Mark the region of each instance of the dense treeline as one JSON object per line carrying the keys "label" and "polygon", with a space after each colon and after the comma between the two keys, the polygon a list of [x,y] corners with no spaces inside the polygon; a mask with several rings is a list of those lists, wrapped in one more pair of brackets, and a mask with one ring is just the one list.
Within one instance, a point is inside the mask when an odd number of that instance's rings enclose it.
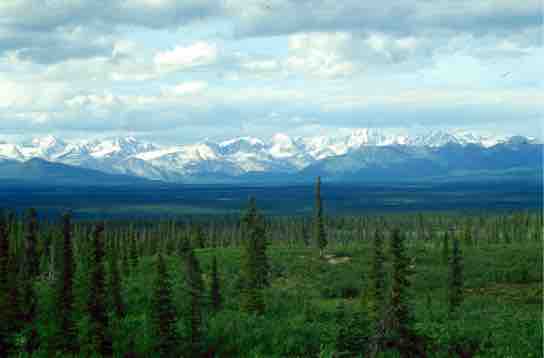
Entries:
{"label": "dense treeline", "polygon": [[58,222],[41,220],[33,208],[21,218],[5,212],[0,217],[0,356],[107,356],[222,357],[233,356],[370,357],[525,356],[541,357],[542,326],[535,314],[542,310],[542,239],[543,217],[540,213],[521,212],[499,215],[422,214],[408,215],[326,217],[317,181],[314,217],[263,217],[253,198],[240,218],[214,217],[196,222],[184,218],[164,220],[73,222],[68,213]]}

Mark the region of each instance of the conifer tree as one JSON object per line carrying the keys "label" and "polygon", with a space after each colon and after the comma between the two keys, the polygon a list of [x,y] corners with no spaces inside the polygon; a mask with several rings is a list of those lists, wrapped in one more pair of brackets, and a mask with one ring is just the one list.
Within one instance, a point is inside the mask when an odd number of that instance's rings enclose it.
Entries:
{"label": "conifer tree", "polygon": [[13,311],[10,302],[9,292],[10,290],[10,275],[12,274],[9,270],[9,266],[10,244],[9,240],[10,226],[10,222],[6,217],[4,213],[0,211],[0,317],[3,317],[0,320],[0,357],[4,357],[8,355],[9,341],[11,333],[10,324],[11,324]]}
{"label": "conifer tree", "polygon": [[320,177],[317,177],[316,185],[315,190],[315,206],[314,229],[314,239],[319,250],[320,257],[323,257],[325,247],[327,246],[327,241],[324,222],[323,213],[321,194],[321,181]]}
{"label": "conifer tree", "polygon": [[384,264],[385,260],[383,234],[377,229],[374,235],[374,243],[372,263],[370,297],[369,317],[372,322],[373,338],[371,351],[374,356],[380,349],[384,336],[384,312],[385,290],[385,273]]}
{"label": "conifer tree", "polygon": [[449,235],[448,231],[446,231],[443,237],[442,248],[442,259],[444,263],[445,264],[449,262],[450,249],[449,246],[450,246],[449,239]]}
{"label": "conifer tree", "polygon": [[265,230],[263,221],[257,210],[255,199],[251,198],[249,203],[249,207],[242,219],[242,230],[244,238],[242,250],[240,278],[241,280],[241,309],[246,312],[259,314],[263,312],[265,307],[263,294],[262,290],[265,285],[267,272],[267,262],[262,259],[266,259],[266,245],[264,241]]}
{"label": "conifer tree", "polygon": [[454,238],[453,243],[453,247],[452,254],[449,265],[450,266],[449,279],[449,312],[451,315],[455,314],[459,307],[462,303],[463,299],[463,271],[462,256],[459,242],[458,238]]}
{"label": "conifer tree", "polygon": [[155,279],[153,290],[151,310],[151,320],[152,322],[154,350],[158,356],[165,357],[177,357],[178,347],[180,342],[176,327],[177,316],[173,302],[173,298],[170,278],[162,254],[159,253],[157,267],[157,275]]}
{"label": "conifer tree", "polygon": [[130,246],[129,247],[129,257],[130,267],[132,271],[134,271],[138,264],[138,255],[137,244],[136,240],[137,240],[135,235],[131,234],[129,237]]}
{"label": "conifer tree", "polygon": [[186,262],[186,269],[191,301],[189,314],[190,328],[190,357],[196,357],[201,353],[202,345],[202,311],[203,284],[201,271],[199,263],[192,249],[190,249],[187,255]]}
{"label": "conifer tree", "polygon": [[211,285],[211,303],[213,311],[219,311],[222,306],[222,299],[220,290],[221,286],[218,269],[217,264],[217,259],[215,255],[212,262]]}
{"label": "conifer tree", "polygon": [[97,352],[103,355],[111,355],[112,351],[111,340],[109,336],[109,325],[106,307],[105,267],[104,263],[105,255],[104,243],[102,237],[104,229],[103,224],[97,224],[94,231],[90,267],[90,295],[88,305],[88,312],[90,317],[91,331],[91,340]]}
{"label": "conifer tree", "polygon": [[78,352],[77,329],[73,316],[74,306],[74,274],[75,268],[73,251],[71,218],[69,213],[63,216],[63,242],[62,249],[61,272],[58,281],[57,306],[59,310],[60,328],[58,335],[57,342],[61,351],[69,354]]}
{"label": "conifer tree", "polygon": [[123,318],[125,314],[125,310],[122,296],[121,291],[121,281],[118,256],[118,248],[112,247],[111,249],[109,266],[110,268],[110,282],[109,284],[114,311],[117,318]]}
{"label": "conifer tree", "polygon": [[38,347],[38,335],[36,326],[37,304],[37,298],[33,286],[34,280],[38,274],[39,259],[37,253],[37,212],[33,209],[29,209],[25,247],[25,259],[24,266],[19,279],[20,289],[23,304],[22,307],[22,319],[24,328],[25,338],[24,350],[31,355]]}
{"label": "conifer tree", "polygon": [[25,275],[30,279],[34,279],[38,275],[39,271],[39,261],[37,249],[37,237],[38,225],[37,214],[36,210],[32,208],[28,210],[27,224],[27,228],[25,244]]}
{"label": "conifer tree", "polygon": [[390,310],[391,314],[390,321],[392,332],[397,336],[399,349],[402,357],[406,355],[405,350],[409,349],[410,345],[409,340],[412,334],[413,314],[409,299],[409,294],[408,290],[410,286],[409,277],[411,273],[409,266],[409,259],[406,254],[404,242],[405,240],[404,236],[399,229],[394,229],[392,233],[391,242],[392,266],[393,270],[392,277],[392,281]]}
{"label": "conifer tree", "polygon": [[192,247],[197,248],[204,248],[205,246],[205,238],[204,234],[200,225],[194,225],[191,230],[191,236],[190,243]]}

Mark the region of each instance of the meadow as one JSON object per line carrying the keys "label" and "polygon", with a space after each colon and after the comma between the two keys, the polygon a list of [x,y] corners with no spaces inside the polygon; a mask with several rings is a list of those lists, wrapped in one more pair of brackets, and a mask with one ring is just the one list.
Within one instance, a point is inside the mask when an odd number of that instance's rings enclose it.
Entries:
{"label": "meadow", "polygon": [[462,214],[455,212],[391,213],[384,215],[325,215],[317,209],[315,216],[263,216],[253,202],[238,215],[139,219],[73,220],[69,217],[40,220],[35,210],[23,216],[4,215],[0,231],[1,337],[2,354],[21,357],[88,356],[146,357],[472,357],[542,357],[542,214],[531,210],[484,214]]}

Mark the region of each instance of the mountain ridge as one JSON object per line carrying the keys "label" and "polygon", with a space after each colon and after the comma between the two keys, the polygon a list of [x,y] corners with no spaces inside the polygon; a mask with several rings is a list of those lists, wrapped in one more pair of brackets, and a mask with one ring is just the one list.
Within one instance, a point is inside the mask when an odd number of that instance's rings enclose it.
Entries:
{"label": "mountain ridge", "polygon": [[[0,162],[8,160],[22,162],[37,158],[51,162],[89,169],[107,173],[125,175],[169,182],[227,181],[246,180],[250,178],[281,177],[304,178],[311,175],[327,176],[333,179],[375,177],[404,174],[409,177],[446,176],[453,170],[478,171],[522,169],[534,169],[542,166],[538,153],[542,146],[536,139],[516,135],[504,137],[484,136],[465,131],[431,131],[413,136],[395,134],[373,129],[362,128],[328,136],[292,137],[278,132],[268,140],[253,137],[238,137],[217,142],[207,140],[191,144],[172,146],[162,146],[130,137],[118,137],[99,140],[66,140],[52,136],[41,137],[24,144],[0,143]],[[497,161],[505,163],[500,166]]]}

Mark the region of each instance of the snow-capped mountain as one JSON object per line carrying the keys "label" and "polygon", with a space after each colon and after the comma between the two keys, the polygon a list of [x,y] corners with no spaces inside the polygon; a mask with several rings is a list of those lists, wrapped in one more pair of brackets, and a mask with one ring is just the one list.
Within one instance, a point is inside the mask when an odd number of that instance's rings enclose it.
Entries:
{"label": "snow-capped mountain", "polygon": [[439,166],[444,165],[444,158],[440,157],[441,148],[453,145],[460,150],[471,147],[483,152],[502,146],[515,146],[537,143],[535,139],[517,136],[507,137],[484,136],[464,131],[435,131],[414,135],[394,133],[375,129],[364,128],[348,131],[341,131],[332,135],[309,137],[294,137],[281,133],[276,134],[267,140],[250,137],[241,137],[218,142],[209,141],[166,147],[139,140],[133,137],[122,137],[97,140],[65,140],[52,136],[41,137],[22,144],[0,143],[0,160],[26,161],[35,158],[117,174],[125,174],[157,180],[182,182],[189,178],[226,177],[239,177],[247,174],[266,173],[281,175],[311,172],[317,169],[328,171],[355,172],[371,166],[385,167],[393,165],[401,166],[409,160],[428,160]]}

